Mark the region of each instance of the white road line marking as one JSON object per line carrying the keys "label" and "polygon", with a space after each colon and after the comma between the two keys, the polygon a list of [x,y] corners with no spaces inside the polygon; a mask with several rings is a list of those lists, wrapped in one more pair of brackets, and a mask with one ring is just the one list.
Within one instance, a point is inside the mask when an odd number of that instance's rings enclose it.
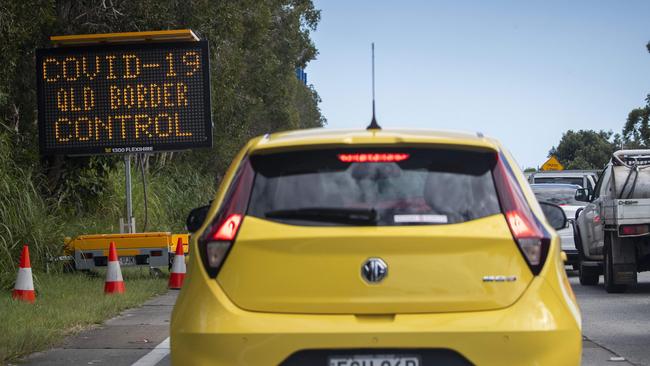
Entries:
{"label": "white road line marking", "polygon": [[147,354],[131,365],[133,366],[154,366],[163,359],[170,353],[170,338],[168,337]]}

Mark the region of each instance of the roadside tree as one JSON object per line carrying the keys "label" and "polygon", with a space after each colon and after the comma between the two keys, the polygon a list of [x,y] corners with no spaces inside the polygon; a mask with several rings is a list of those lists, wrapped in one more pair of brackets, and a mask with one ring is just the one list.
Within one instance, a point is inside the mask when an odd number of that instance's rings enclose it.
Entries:
{"label": "roadside tree", "polygon": [[577,130],[579,131],[569,130],[563,134],[563,135],[557,147],[553,146],[549,152],[549,156],[553,155],[557,157],[566,169],[601,169],[607,162],[615,149],[616,143],[620,138],[619,134],[614,135],[612,131]]}

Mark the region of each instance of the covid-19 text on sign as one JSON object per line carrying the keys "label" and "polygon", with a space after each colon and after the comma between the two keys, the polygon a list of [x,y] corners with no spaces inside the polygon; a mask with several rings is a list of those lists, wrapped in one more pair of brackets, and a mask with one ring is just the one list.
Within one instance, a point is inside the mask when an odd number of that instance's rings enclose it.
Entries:
{"label": "covid-19 text on sign", "polygon": [[118,45],[39,49],[36,54],[40,146],[42,154],[62,154],[77,155],[166,151],[212,146],[212,127],[210,109],[209,63],[207,41],[179,43],[157,43],[134,45]]}

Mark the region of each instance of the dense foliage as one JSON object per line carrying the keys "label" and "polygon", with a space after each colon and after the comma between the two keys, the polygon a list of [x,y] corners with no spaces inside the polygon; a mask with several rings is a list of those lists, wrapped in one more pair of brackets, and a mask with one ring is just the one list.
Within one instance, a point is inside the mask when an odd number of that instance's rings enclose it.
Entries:
{"label": "dense foliage", "polygon": [[643,107],[633,109],[628,115],[628,117],[623,129],[623,136],[626,142],[626,148],[646,148],[650,147],[650,128],[649,124],[650,114],[650,93],[646,98],[646,105]]}
{"label": "dense foliage", "polygon": [[620,137],[616,136],[612,139],[613,132],[609,131],[578,130],[580,131],[567,130],[563,135],[557,147],[554,147],[549,151],[549,155],[556,156],[566,169],[600,169],[604,167],[614,151]]}
{"label": "dense foliage", "polygon": [[[314,89],[301,83],[295,76],[295,68],[304,66],[318,54],[310,36],[320,20],[320,13],[309,0],[245,0],[241,1],[185,0],[11,0],[0,2],[0,134],[0,177],[5,185],[0,192],[0,275],[14,260],[18,248],[22,242],[34,243],[38,231],[46,227],[49,235],[39,238],[45,246],[61,244],[63,232],[68,235],[92,231],[115,231],[118,217],[123,216],[122,161],[115,157],[70,158],[61,156],[43,157],[38,154],[37,117],[34,66],[34,49],[49,46],[49,35],[191,28],[210,44],[212,112],[214,127],[214,148],[191,151],[140,156],[137,161],[144,164],[150,187],[149,229],[180,230],[188,209],[207,201],[233,155],[250,137],[274,131],[322,126],[325,122],[318,107],[319,97]],[[141,187],[135,184],[134,198],[138,204],[142,194]],[[136,204],[137,221],[143,222],[141,207]],[[14,218],[6,222],[4,214]],[[56,248],[42,252],[55,253]],[[42,216],[31,217],[33,211]]]}

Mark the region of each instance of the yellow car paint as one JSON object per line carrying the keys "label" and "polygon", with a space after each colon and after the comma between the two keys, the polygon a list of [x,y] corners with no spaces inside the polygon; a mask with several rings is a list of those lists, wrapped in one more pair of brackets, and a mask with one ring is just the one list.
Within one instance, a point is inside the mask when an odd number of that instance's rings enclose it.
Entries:
{"label": "yellow car paint", "polygon": [[[326,227],[297,228],[296,241],[283,243],[283,251],[264,252],[264,239],[280,235],[284,225],[247,216],[231,253],[218,277],[214,280],[208,276],[198,255],[190,256],[188,273],[173,312],[171,326],[171,355],[173,365],[277,365],[297,351],[310,349],[441,348],[454,350],[476,365],[580,365],[582,344],[580,312],[565,273],[560,251],[559,237],[546,221],[541,209],[512,156],[494,140],[470,134],[387,130],[337,131],[320,129],[276,134],[251,140],[234,159],[220,186],[204,224],[191,239],[191,251],[198,252],[197,239],[215,217],[240,161],[249,154],[328,146],[398,146],[431,145],[457,146],[464,149],[487,148],[502,152],[514,170],[529,206],[551,234],[551,244],[543,269],[536,277],[519,262],[523,260],[510,236],[513,251],[501,246],[489,246],[486,255],[511,259],[499,271],[515,270],[518,280],[513,283],[481,284],[481,275],[494,274],[495,268],[483,268],[478,253],[465,259],[446,257],[447,263],[431,261],[445,270],[437,274],[455,287],[447,289],[448,301],[432,306],[425,295],[423,301],[400,302],[400,292],[423,285],[390,273],[391,289],[382,289],[372,302],[357,294],[363,285],[335,279],[340,292],[334,292],[324,279],[316,277],[316,284],[325,290],[321,304],[301,302],[305,294],[317,296],[318,292],[300,279],[291,282],[291,266],[308,265],[310,255],[322,257],[333,254],[298,246],[299,237],[344,237],[347,242],[334,243],[336,250],[341,252],[340,265],[345,265],[359,248],[349,247],[355,230],[375,230],[378,237],[385,237],[379,249],[406,265],[410,259],[413,266],[423,265],[414,254],[419,250],[418,239],[427,227]],[[488,217],[483,219],[461,224],[468,238],[472,236],[478,241],[503,238],[503,226],[496,223],[504,217]],[[399,235],[400,229],[413,251],[410,256],[391,249],[387,242]],[[252,280],[267,285],[274,280],[284,280],[286,289],[271,285],[275,292],[256,294],[251,291],[265,287],[251,285]],[[245,267],[258,265],[274,270],[267,278],[251,278]],[[466,296],[454,303],[454,292],[481,291],[489,295],[474,302]],[[457,235],[452,224],[434,228],[449,236]],[[256,220],[255,227],[265,229],[258,232],[246,230],[246,223]],[[264,264],[267,260],[287,262],[287,266]],[[328,302],[335,301],[334,311]]]}
{"label": "yellow car paint", "polygon": [[[509,306],[521,296],[533,277],[513,241],[503,215],[499,214],[461,224],[432,226],[428,225],[406,227],[400,226],[362,227],[336,227],[292,226],[247,216],[235,244],[217,279],[222,288],[238,306],[246,310],[293,313],[344,313],[351,314],[421,313],[488,310]],[[385,260],[391,267],[386,279],[380,286],[368,284],[361,279],[360,268],[363,262],[368,259],[368,253]],[[517,281],[498,283],[481,282],[482,277],[491,275],[517,276]],[[310,273],[305,277],[297,277],[295,273]],[[487,263],[481,267],[473,264],[482,262]],[[476,237],[475,232],[483,233],[482,237]]]}

